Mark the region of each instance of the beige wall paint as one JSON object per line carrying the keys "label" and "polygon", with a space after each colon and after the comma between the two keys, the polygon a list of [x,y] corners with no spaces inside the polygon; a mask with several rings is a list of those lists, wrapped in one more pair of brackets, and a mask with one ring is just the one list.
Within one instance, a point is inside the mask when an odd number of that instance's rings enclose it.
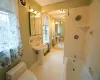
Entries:
{"label": "beige wall paint", "polygon": [[41,9],[41,7],[32,0],[27,0],[27,6],[25,7],[21,6],[18,2],[19,14],[19,19],[20,27],[22,42],[23,46],[24,54],[22,58],[22,61],[26,63],[29,68],[36,60],[37,56],[29,44],[29,40],[30,36],[29,31],[29,22],[28,11],[28,7],[31,6],[32,8],[36,8],[35,9],[40,11]]}
{"label": "beige wall paint", "polygon": [[[29,33],[29,25],[28,21],[29,23],[28,18],[28,5],[30,5],[34,8],[39,11],[41,11],[41,7],[32,0],[29,0],[33,2],[28,2],[26,7],[21,6],[18,2],[20,0],[15,0],[16,3],[14,4],[18,5],[19,10],[18,8],[19,13],[18,11],[19,14],[19,18],[18,16],[20,24],[20,29],[22,41],[23,45],[24,53],[22,60],[23,61],[27,64],[28,68],[29,67],[36,61],[36,56],[29,44],[29,36],[30,38]],[[7,68],[1,69],[0,72],[0,80],[6,80],[6,72],[12,68],[14,67],[12,66],[15,66],[18,62],[19,61],[15,61],[11,64],[12,65]]]}
{"label": "beige wall paint", "polygon": [[[87,58],[86,56],[86,61],[87,67],[91,67],[93,71],[93,80],[100,80],[100,0],[94,0],[89,7],[90,9],[90,27],[91,27],[87,34],[87,39],[86,37],[87,43],[87,47],[85,48],[87,48],[86,52]],[[90,35],[90,32],[93,31],[93,35]]]}
{"label": "beige wall paint", "polygon": [[[85,56],[84,54],[84,50],[85,42],[86,31],[84,31],[84,28],[80,28],[78,27],[82,27],[90,25],[87,23],[89,22],[88,19],[89,18],[88,15],[89,7],[87,6],[82,7],[74,8],[70,9],[70,15],[68,16],[67,12],[66,15],[65,24],[64,31],[65,29],[64,33],[65,31],[64,35],[65,39],[64,37],[65,41],[64,39],[65,43],[64,41],[65,47],[65,51],[64,49],[65,53],[65,56],[70,57],[74,57],[74,55],[78,56],[76,57],[83,60]],[[82,19],[81,20],[77,22],[76,20],[75,22],[75,17],[78,15],[82,15]],[[77,40],[74,39],[74,35],[79,35],[79,39]]]}

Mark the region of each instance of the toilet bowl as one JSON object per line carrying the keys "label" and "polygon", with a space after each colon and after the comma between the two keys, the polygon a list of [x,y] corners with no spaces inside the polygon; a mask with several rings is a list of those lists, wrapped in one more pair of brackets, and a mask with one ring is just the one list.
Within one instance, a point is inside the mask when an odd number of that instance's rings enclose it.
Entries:
{"label": "toilet bowl", "polygon": [[36,76],[29,70],[27,68],[25,63],[23,62],[21,62],[18,64],[6,73],[6,79],[9,80],[37,80]]}

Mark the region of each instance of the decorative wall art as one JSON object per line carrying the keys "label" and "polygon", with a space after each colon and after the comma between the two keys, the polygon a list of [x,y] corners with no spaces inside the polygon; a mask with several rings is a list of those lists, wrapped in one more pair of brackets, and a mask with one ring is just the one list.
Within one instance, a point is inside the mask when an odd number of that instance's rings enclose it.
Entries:
{"label": "decorative wall art", "polygon": [[26,0],[19,0],[19,1],[22,6],[26,6]]}

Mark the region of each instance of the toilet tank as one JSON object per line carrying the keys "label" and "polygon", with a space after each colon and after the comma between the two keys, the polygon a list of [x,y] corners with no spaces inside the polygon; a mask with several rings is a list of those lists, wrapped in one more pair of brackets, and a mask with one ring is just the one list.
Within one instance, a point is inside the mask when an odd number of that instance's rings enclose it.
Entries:
{"label": "toilet tank", "polygon": [[6,73],[6,80],[17,80],[27,69],[26,64],[24,62],[20,62],[19,64],[14,67]]}

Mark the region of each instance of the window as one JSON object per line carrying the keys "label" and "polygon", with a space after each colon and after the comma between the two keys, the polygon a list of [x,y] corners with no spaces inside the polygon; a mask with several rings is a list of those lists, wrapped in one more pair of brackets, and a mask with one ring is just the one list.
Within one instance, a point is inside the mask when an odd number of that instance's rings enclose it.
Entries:
{"label": "window", "polygon": [[2,2],[1,0],[0,7],[0,62],[3,62],[4,64],[7,63],[5,64],[10,64],[11,62],[14,58],[18,58],[17,55],[18,57],[18,52],[22,45],[21,42],[20,35],[19,26],[17,18],[15,9],[14,4],[14,0],[3,0]]}
{"label": "window", "polygon": [[49,30],[48,26],[43,26],[43,43],[49,43]]}
{"label": "window", "polygon": [[[13,14],[7,13],[7,12],[0,11],[0,52],[5,50],[9,50],[9,49],[16,48],[19,45],[19,40],[18,40],[18,31],[17,30],[18,30],[16,26],[14,27],[15,24],[14,23],[16,23],[14,22],[15,20],[13,20],[14,18]],[[10,20],[9,19],[11,19],[11,17],[13,17],[12,20],[13,22],[10,22]],[[13,25],[14,24],[14,25]]]}

